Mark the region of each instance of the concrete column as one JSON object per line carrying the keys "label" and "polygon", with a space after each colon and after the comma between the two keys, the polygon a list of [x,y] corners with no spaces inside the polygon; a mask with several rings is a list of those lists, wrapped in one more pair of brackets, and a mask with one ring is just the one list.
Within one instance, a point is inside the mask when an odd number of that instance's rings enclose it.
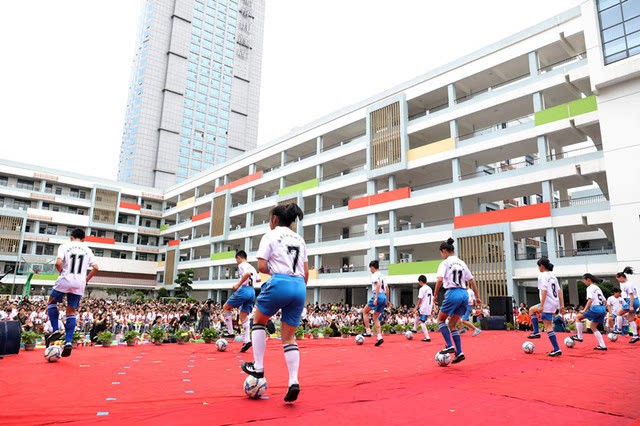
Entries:
{"label": "concrete column", "polygon": [[323,174],[323,166],[322,164],[318,164],[317,166],[316,164],[316,178],[320,180],[322,178]]}
{"label": "concrete column", "polygon": [[373,289],[372,291],[371,286],[367,286],[367,303],[373,296]]}
{"label": "concrete column", "polygon": [[318,136],[316,139],[316,154],[320,154],[322,151],[323,136]]}
{"label": "concrete column", "polygon": [[[394,233],[396,229],[397,223],[397,218],[396,211],[394,210],[389,210],[389,231],[390,233]],[[395,190],[396,188],[396,179],[395,175],[390,175],[389,178],[388,186],[389,191]]]}
{"label": "concrete column", "polygon": [[400,300],[400,288],[397,286],[393,286],[390,288],[390,292],[391,304],[395,306],[399,306]]}
{"label": "concrete column", "polygon": [[216,302],[218,303],[222,303],[222,293],[220,289],[216,290]]}
{"label": "concrete column", "polygon": [[282,189],[286,187],[286,180],[284,176],[280,177],[280,187],[278,188]]}
{"label": "concrete column", "polygon": [[539,61],[537,51],[533,51],[528,54],[529,67],[530,77],[537,76],[539,72],[538,67],[539,69]]}
{"label": "concrete column", "polygon": [[214,297],[214,290],[210,289],[209,288],[208,293],[207,299],[208,299],[212,300]]}
{"label": "concrete column", "polygon": [[456,93],[456,88],[454,83],[450,83],[447,87],[448,91],[448,101],[449,107],[455,105]]}
{"label": "concrete column", "polygon": [[322,228],[321,224],[316,224],[315,227],[315,237],[314,241],[315,243],[319,243],[321,238],[322,238]]}
{"label": "concrete column", "polygon": [[319,287],[315,287],[314,290],[314,304],[316,303],[320,304],[320,289]]}
{"label": "concrete column", "polygon": [[314,268],[318,271],[321,265],[322,259],[321,255],[314,255]]}
{"label": "concrete column", "polygon": [[397,251],[392,241],[389,248],[389,262],[390,264],[394,264],[397,263]]}
{"label": "concrete column", "polygon": [[548,254],[548,258],[553,262],[557,257],[557,234],[555,228],[547,228],[546,231],[547,248]]}
{"label": "concrete column", "polygon": [[[214,268],[215,267],[211,266],[209,268],[209,281],[213,281],[214,272]],[[209,290],[209,298],[212,298],[212,290]]]}
{"label": "concrete column", "polygon": [[543,202],[552,202],[553,200],[553,187],[551,181],[543,181],[542,184],[542,192]]}
{"label": "concrete column", "polygon": [[245,251],[247,252],[251,251],[252,246],[251,248],[252,243],[251,241],[251,237],[245,237],[245,241],[244,246]]}
{"label": "concrete column", "polygon": [[316,207],[315,209],[316,213],[321,211],[322,205],[322,194],[316,194]]}

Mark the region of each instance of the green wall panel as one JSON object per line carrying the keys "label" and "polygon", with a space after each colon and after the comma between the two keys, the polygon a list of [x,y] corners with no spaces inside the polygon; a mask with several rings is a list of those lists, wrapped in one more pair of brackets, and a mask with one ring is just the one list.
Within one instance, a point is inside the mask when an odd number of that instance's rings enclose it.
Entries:
{"label": "green wall panel", "polygon": [[163,231],[168,229],[168,224],[165,224],[161,225],[159,229],[161,230],[159,231]]}
{"label": "green wall panel", "polygon": [[434,260],[430,261],[426,261],[407,263],[389,264],[389,275],[416,275],[432,273],[436,273],[439,265],[443,260]]}
{"label": "green wall panel", "polygon": [[224,252],[216,253],[211,254],[210,260],[214,261],[219,260],[230,259],[235,258],[235,251],[228,251]]}
{"label": "green wall panel", "polygon": [[535,124],[536,126],[545,124],[567,118],[569,117],[569,111],[568,104],[564,104],[549,108],[541,111],[535,112]]}
{"label": "green wall panel", "polygon": [[279,190],[279,196],[283,196],[300,191],[302,191],[313,188],[318,186],[318,178],[312,179],[298,184],[283,188]]}
{"label": "green wall panel", "polygon": [[574,116],[590,112],[597,110],[597,102],[596,97],[597,96],[594,95],[574,101],[568,103],[570,116]]}
{"label": "green wall panel", "polygon": [[35,275],[34,275],[33,279],[38,280],[50,280],[54,281],[58,279],[59,275],[57,274],[37,274]]}

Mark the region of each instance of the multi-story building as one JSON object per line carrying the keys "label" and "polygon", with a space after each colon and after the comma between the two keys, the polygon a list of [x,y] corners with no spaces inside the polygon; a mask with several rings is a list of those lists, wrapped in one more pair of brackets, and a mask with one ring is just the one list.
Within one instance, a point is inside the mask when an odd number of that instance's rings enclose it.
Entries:
{"label": "multi-story building", "polygon": [[[144,274],[155,274],[155,288],[171,289],[178,271],[194,270],[194,296],[222,300],[236,281],[235,250],[245,249],[253,263],[261,236],[266,232],[270,208],[294,200],[306,214],[294,229],[307,240],[310,269],[308,301],[364,304],[369,290],[368,261],[378,258],[389,276],[392,303],[410,304],[417,299],[417,276],[424,273],[433,284],[440,259],[438,245],[453,236],[459,256],[469,264],[480,287],[481,296],[510,295],[517,301],[537,301],[535,258],[546,254],[556,266],[554,273],[569,286],[572,301],[577,299],[576,281],[585,271],[611,279],[625,264],[640,268],[640,255],[635,245],[640,236],[640,173],[635,162],[640,156],[640,105],[640,57],[632,24],[640,19],[640,10],[628,7],[634,2],[586,1],[577,7],[467,56],[335,113],[162,191],[80,178],[78,182],[60,172],[36,170],[4,163],[0,174],[25,190],[0,185],[0,196],[13,198],[13,207],[24,208],[22,227],[4,232],[15,243],[0,260],[16,262],[15,250],[35,256],[42,250],[55,250],[44,245],[50,225],[65,225],[52,231],[63,241],[67,224],[85,226],[94,237],[89,242],[111,260],[114,251],[129,258],[123,265],[144,265]],[[626,57],[611,52],[608,26],[622,25]],[[62,191],[85,191],[86,200],[47,193],[48,187],[58,191],[56,181],[70,186]],[[53,204],[85,209],[86,214],[51,212]],[[141,249],[157,251],[158,263],[139,261]],[[143,234],[158,245],[151,250],[137,241]],[[612,23],[609,8],[618,8],[621,24]]]}
{"label": "multi-story building", "polygon": [[264,0],[146,0],[143,4],[130,83],[117,180],[151,187],[166,188],[254,148],[257,140],[264,14]]}

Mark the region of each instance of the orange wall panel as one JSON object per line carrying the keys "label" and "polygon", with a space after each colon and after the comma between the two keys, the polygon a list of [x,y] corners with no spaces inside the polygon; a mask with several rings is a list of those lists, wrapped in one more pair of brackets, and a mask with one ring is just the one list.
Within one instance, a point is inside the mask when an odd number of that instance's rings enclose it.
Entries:
{"label": "orange wall panel", "polygon": [[350,210],[369,206],[369,203],[370,197],[366,196],[366,197],[357,198],[355,199],[349,200],[348,205],[348,210]]}
{"label": "orange wall panel", "polygon": [[195,215],[191,217],[192,222],[208,218],[211,216],[211,211],[210,211]]}
{"label": "orange wall panel", "polygon": [[180,240],[179,239],[177,240],[169,241],[168,244],[168,246],[178,246],[180,244]]}
{"label": "orange wall panel", "polygon": [[259,179],[262,177],[262,170],[252,174],[236,180],[228,183],[219,187],[214,191],[217,193],[229,189],[231,189]]}
{"label": "orange wall panel", "polygon": [[511,222],[548,217],[551,215],[549,202],[532,205],[500,210],[489,212],[477,213],[468,215],[460,216],[454,218],[454,228],[456,229],[487,225],[501,223]]}
{"label": "orange wall panel", "polygon": [[115,239],[111,238],[98,237],[90,236],[86,236],[85,238],[85,242],[90,242],[106,244],[115,244]]}
{"label": "orange wall panel", "polygon": [[135,210],[141,210],[141,206],[137,204],[128,203],[122,202],[120,202],[120,207],[123,208]]}
{"label": "orange wall panel", "polygon": [[369,205],[376,205],[398,200],[405,199],[410,197],[410,188],[408,187],[398,189],[377,194],[370,196]]}

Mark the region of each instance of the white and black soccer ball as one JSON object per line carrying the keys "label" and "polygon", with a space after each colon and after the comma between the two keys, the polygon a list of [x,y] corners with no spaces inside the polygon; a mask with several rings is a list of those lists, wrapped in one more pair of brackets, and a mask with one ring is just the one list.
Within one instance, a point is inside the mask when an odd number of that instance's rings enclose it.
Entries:
{"label": "white and black soccer ball", "polygon": [[414,337],[414,335],[412,331],[408,331],[405,333],[405,337],[409,340],[412,340]]}
{"label": "white and black soccer ball", "polygon": [[447,366],[451,363],[452,359],[451,355],[447,353],[443,354],[439,353],[437,353],[435,357],[435,360],[437,364],[441,367],[445,367]]}
{"label": "white and black soccer ball", "polygon": [[223,339],[218,339],[216,342],[216,349],[221,352],[226,350],[228,346],[228,344],[227,340]]}
{"label": "white and black soccer ball", "polygon": [[607,336],[610,342],[616,342],[618,339],[618,335],[614,333],[609,333]]}
{"label": "white and black soccer ball", "polygon": [[532,342],[528,341],[524,343],[523,343],[522,347],[523,351],[527,354],[533,354],[535,349],[535,345]]}
{"label": "white and black soccer ball", "polygon": [[364,343],[365,339],[361,334],[358,334],[355,338],[355,343],[358,345],[362,345]]}
{"label": "white and black soccer ball", "polygon": [[49,362],[57,362],[61,357],[62,353],[62,349],[60,346],[56,345],[52,345],[45,349],[44,356],[45,359]]}
{"label": "white and black soccer ball", "polygon": [[247,396],[252,399],[257,399],[263,396],[267,389],[267,382],[265,378],[261,378],[259,379],[252,376],[248,376],[245,380],[244,385],[244,391]]}
{"label": "white and black soccer ball", "polygon": [[575,342],[571,337],[567,337],[566,339],[565,337],[564,343],[567,348],[571,348],[575,347]]}

